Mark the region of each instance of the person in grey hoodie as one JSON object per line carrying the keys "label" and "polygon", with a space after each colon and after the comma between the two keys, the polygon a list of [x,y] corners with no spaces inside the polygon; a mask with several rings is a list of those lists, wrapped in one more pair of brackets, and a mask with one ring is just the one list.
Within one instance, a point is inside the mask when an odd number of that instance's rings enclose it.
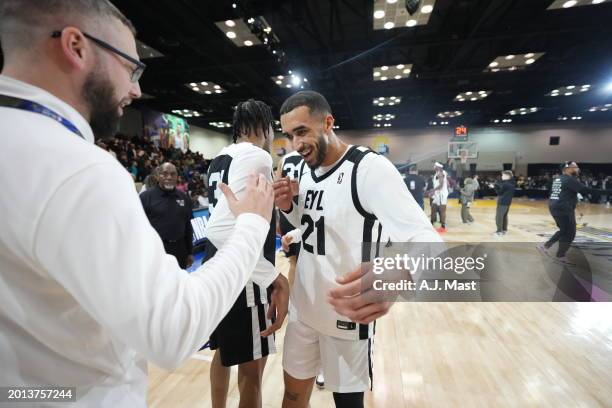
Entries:
{"label": "person in grey hoodie", "polygon": [[471,224],[475,221],[470,213],[470,209],[471,205],[474,200],[475,184],[473,179],[468,177],[464,181],[464,187],[460,189],[461,195],[461,212],[462,222]]}

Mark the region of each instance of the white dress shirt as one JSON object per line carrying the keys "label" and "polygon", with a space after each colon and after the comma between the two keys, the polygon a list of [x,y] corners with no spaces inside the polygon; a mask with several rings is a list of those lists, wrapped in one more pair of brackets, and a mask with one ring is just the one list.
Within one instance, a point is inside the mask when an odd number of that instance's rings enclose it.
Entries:
{"label": "white dress shirt", "polygon": [[0,75],[0,93],[36,102],[54,111],[74,124],[85,138],[79,137],[57,122],[41,114],[0,106],[0,184],[2,188],[0,201],[0,386],[52,385],[77,387],[77,406],[98,407],[140,407],[146,405],[147,360],[167,369],[177,367],[197,350],[228,311],[247,281],[258,260],[269,226],[265,219],[255,214],[244,214],[238,217],[234,232],[214,258],[192,274],[182,271],[173,256],[165,254],[162,242],[147,220],[130,176],[111,155],[94,145],[91,127],[77,111],[59,99],[37,87]]}

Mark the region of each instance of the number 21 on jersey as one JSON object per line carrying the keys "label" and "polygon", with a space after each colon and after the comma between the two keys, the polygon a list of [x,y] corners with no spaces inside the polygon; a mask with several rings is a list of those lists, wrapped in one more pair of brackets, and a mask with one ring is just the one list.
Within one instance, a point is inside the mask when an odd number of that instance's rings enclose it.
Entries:
{"label": "number 21 on jersey", "polygon": [[[302,236],[304,250],[311,253],[319,255],[325,255],[325,221],[322,215],[315,220],[310,214],[303,214],[301,221],[303,231]],[[308,190],[305,197],[304,210],[311,210],[323,213],[322,201],[324,192],[320,191]],[[316,229],[316,253],[313,245],[308,242],[309,237]]]}

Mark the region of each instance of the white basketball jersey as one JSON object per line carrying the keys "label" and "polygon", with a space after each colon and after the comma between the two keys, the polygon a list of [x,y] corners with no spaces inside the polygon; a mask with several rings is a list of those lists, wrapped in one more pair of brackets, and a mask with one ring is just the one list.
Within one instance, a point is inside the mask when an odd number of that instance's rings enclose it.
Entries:
{"label": "white basketball jersey", "polygon": [[435,189],[442,184],[442,188],[439,190],[440,194],[448,196],[449,193],[448,188],[448,177],[447,172],[443,170],[442,173],[443,173],[443,177],[439,177],[436,173],[433,178],[433,185],[434,189]]}
{"label": "white basketball jersey", "polygon": [[323,175],[318,176],[308,166],[304,166],[301,176],[297,207],[302,234],[300,254],[298,258],[295,281],[291,296],[299,320],[326,335],[351,340],[366,339],[373,335],[373,324],[363,325],[352,322],[347,317],[337,314],[327,300],[327,294],[330,289],[338,286],[334,279],[353,270],[360,265],[362,261],[369,261],[368,256],[362,259],[362,242],[374,242],[375,246],[381,239],[382,228],[375,216],[366,212],[362,207],[357,194],[357,165],[365,155],[375,153],[365,147],[351,146],[342,159]]}
{"label": "white basketball jersey", "polygon": [[305,167],[304,162],[301,156],[297,151],[293,151],[283,156],[281,164],[281,173],[283,177],[288,177],[291,179],[298,179],[301,173],[301,169]]}

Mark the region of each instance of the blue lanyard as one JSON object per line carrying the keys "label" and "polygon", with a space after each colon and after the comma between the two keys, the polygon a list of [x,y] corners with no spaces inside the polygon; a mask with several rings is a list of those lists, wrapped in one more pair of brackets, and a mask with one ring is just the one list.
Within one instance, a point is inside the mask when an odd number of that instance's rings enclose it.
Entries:
{"label": "blue lanyard", "polygon": [[84,137],[78,128],[70,121],[50,109],[49,109],[42,105],[35,102],[14,97],[5,95],[0,95],[0,107],[6,107],[19,109],[40,114],[50,118],[56,121],[73,133],[84,139]]}

